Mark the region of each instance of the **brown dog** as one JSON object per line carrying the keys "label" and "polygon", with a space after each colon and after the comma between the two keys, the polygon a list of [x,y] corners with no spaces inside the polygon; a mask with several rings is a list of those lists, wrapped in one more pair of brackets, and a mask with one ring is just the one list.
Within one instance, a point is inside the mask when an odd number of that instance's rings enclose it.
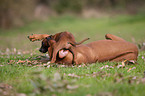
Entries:
{"label": "brown dog", "polygon": [[[49,52],[50,57],[51,59],[51,63],[55,63],[56,59],[56,56],[59,50],[64,49],[70,49],[70,53],[72,51],[70,47],[72,46],[76,47],[75,46],[80,44],[89,39],[90,38],[87,38],[83,40],[80,42],[76,43],[74,36],[70,33],[68,32],[62,32],[58,33],[54,35],[49,36],[42,41],[42,45],[39,51],[44,53],[47,52],[50,46],[49,42],[48,42],[50,38],[54,40],[55,44],[54,42],[53,47],[51,44],[51,48],[52,52]],[[76,51],[72,52],[73,56],[73,58],[77,57],[74,55],[75,52]]]}
{"label": "brown dog", "polygon": [[[76,59],[74,60],[76,64],[87,63],[94,63],[98,61],[98,62],[111,61],[122,61],[126,59],[127,60],[137,60],[138,52],[138,48],[133,44],[124,40],[123,39],[113,35],[109,34],[107,34],[106,37],[107,40],[102,40],[96,41],[83,45],[79,45],[75,47],[72,46],[71,49],[74,53],[75,51]],[[73,57],[72,53],[68,50],[67,49],[57,50],[58,54],[56,56],[56,62],[54,63],[61,63],[70,64],[72,63]],[[50,49],[47,51],[52,54],[53,53],[51,48],[53,48],[56,42],[55,40],[50,38],[49,41],[48,39],[50,45]],[[109,39],[111,40],[108,40]]]}
{"label": "brown dog", "polygon": [[[59,33],[56,37],[57,38],[51,37],[55,39],[56,43],[53,43],[53,52],[52,56],[51,63],[55,63],[56,59],[56,56],[59,50],[60,51],[62,49],[70,49],[70,51],[72,51],[70,47],[72,46],[76,47],[75,46],[80,44],[89,39],[90,38],[87,38],[78,43],[77,44],[74,37],[71,33],[67,32],[63,32]],[[76,58],[75,53],[75,51],[71,52],[73,53],[74,60]]]}
{"label": "brown dog", "polygon": [[[73,64],[74,63],[73,60],[74,56],[73,55],[74,53],[67,49],[62,49],[56,54],[56,59],[55,63],[68,64]],[[41,51],[39,52],[42,52],[43,49],[43,53],[47,52],[48,51],[50,58],[51,61],[53,53],[54,45],[55,43],[56,45],[56,43],[55,39],[50,36],[48,37],[42,41],[42,45],[40,49]],[[60,56],[58,53],[61,53]],[[47,49],[45,48],[48,47]]]}

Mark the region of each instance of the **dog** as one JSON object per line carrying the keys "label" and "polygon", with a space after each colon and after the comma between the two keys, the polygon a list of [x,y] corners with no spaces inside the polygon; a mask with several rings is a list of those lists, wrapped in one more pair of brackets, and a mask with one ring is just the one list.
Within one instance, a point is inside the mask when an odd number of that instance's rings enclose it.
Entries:
{"label": "dog", "polygon": [[76,51],[72,52],[72,51],[70,47],[72,46],[76,47],[74,46],[81,44],[85,41],[89,39],[90,38],[87,38],[77,43],[75,40],[74,36],[69,32],[68,32],[64,31],[66,32],[61,32],[54,35],[49,36],[42,41],[42,46],[39,50],[40,52],[45,53],[47,52],[50,46],[49,42],[48,42],[50,38],[54,40],[55,42],[51,48],[52,52],[51,53],[49,52],[50,57],[51,59],[51,63],[55,63],[56,59],[57,52],[62,49],[70,49],[69,51],[73,54],[73,58],[76,58],[75,54],[74,56],[75,52]]}
{"label": "dog", "polygon": [[[138,53],[138,49],[136,45],[126,41],[123,39],[114,35],[110,34],[106,34],[106,40],[102,40],[91,42],[92,43],[78,45],[74,47],[74,46],[69,47],[69,49],[65,48],[58,50],[56,55],[56,59],[55,63],[70,64],[72,64],[72,61],[73,59],[75,64],[88,63],[102,62],[109,61],[113,61],[117,62],[127,60],[137,60]],[[49,41],[49,45],[48,52],[51,56],[53,53],[52,48],[53,50],[54,46],[56,43],[55,39],[51,38],[47,39],[47,41],[48,43]],[[73,54],[77,55],[76,56],[76,59],[74,60]],[[70,53],[70,48],[73,51],[71,52]],[[73,52],[75,53],[72,53]]]}
{"label": "dog", "polygon": [[[56,56],[56,60],[55,63],[60,63],[58,64],[62,63],[60,64],[66,64],[70,65],[74,64],[73,60],[74,56],[72,55],[75,54],[68,49],[63,48],[63,50],[62,48],[59,52],[61,53],[59,56],[57,52]],[[54,38],[51,37],[53,36],[50,36],[48,37],[42,41],[42,45],[39,51],[43,53],[46,53],[48,50],[49,57],[50,55],[50,61],[52,58],[54,46],[55,43],[56,45],[56,42]],[[68,54],[67,56],[65,55]],[[69,55],[68,53],[69,51]]]}

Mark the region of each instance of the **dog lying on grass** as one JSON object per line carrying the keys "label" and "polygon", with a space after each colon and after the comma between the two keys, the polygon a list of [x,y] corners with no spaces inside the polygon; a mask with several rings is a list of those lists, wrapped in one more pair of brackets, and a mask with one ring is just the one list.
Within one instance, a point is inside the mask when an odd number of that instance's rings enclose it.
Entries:
{"label": "dog lying on grass", "polygon": [[[76,47],[74,46],[81,44],[85,41],[89,39],[90,38],[87,38],[77,43],[75,40],[74,36],[70,33],[65,31],[66,32],[61,32],[54,35],[40,34],[37,35],[37,34],[30,36],[27,37],[31,40],[29,41],[33,41],[33,42],[37,40],[43,39],[42,44],[42,46],[39,51],[43,53],[45,53],[50,49],[51,49],[51,53],[50,51],[49,54],[51,59],[51,63],[55,63],[56,60],[56,56],[59,50],[64,49],[70,49],[69,51],[72,53],[74,59],[75,57],[76,59],[75,52],[76,51],[72,52],[72,51],[70,47],[72,46]],[[53,38],[55,42],[54,44],[50,46],[49,41],[48,43],[50,36],[52,40]]]}
{"label": "dog lying on grass", "polygon": [[[43,39],[41,49],[40,47],[40,52],[45,53],[48,51],[50,58],[52,62],[50,63],[57,63],[70,64],[74,63],[76,64],[87,63],[91,63],[108,61],[114,61],[116,62],[125,60],[137,60],[138,53],[138,49],[137,46],[129,42],[128,42],[121,38],[113,35],[111,34],[105,34],[106,40],[101,40],[92,42],[84,45],[84,44],[81,44],[81,43],[89,39],[86,39],[81,42],[77,44],[72,34],[71,35],[67,33],[68,35],[72,37],[73,38],[66,36],[67,39],[63,39],[60,34],[64,33],[63,32],[50,36],[45,34],[45,39]],[[58,48],[57,47],[61,45],[64,45]],[[41,38],[40,34],[38,34],[38,38],[40,36]],[[70,43],[70,39],[74,42],[72,43],[71,41]],[[37,38],[32,38],[34,39],[37,40]],[[56,50],[55,52],[53,51]],[[63,36],[65,36],[64,34]],[[59,41],[59,45],[58,43]],[[80,43],[81,45],[79,45]]]}
{"label": "dog lying on grass", "polygon": [[[96,41],[86,44],[77,45],[76,47],[73,46],[69,47],[69,49],[65,48],[58,50],[56,57],[56,59],[55,63],[70,64],[72,64],[73,59],[74,61],[75,64],[88,63],[94,63],[98,61],[98,62],[111,61],[115,61],[115,62],[127,60],[137,60],[138,53],[138,49],[137,46],[129,42],[128,42],[121,38],[113,35],[111,34],[106,34],[106,40],[102,40]],[[49,44],[48,52],[50,56],[51,57],[52,57],[54,45],[56,44],[55,38],[54,40],[53,37],[46,37],[47,41]],[[76,59],[74,59],[73,54],[77,55],[76,56]],[[70,52],[70,48],[73,51],[71,52]],[[43,41],[42,41],[42,43],[47,43]],[[75,53],[72,53],[73,52]]]}

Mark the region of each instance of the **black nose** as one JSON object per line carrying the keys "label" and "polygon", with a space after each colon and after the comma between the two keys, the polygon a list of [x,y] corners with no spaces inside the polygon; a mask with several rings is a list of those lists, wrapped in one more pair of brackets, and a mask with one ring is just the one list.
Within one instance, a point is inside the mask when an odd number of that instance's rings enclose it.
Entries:
{"label": "black nose", "polygon": [[28,36],[27,36],[28,38],[30,37]]}

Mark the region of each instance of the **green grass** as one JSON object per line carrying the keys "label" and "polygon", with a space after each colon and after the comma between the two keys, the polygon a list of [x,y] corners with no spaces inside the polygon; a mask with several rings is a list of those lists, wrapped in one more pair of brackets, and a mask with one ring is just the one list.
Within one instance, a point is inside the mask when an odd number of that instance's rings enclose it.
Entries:
{"label": "green grass", "polygon": [[[84,18],[68,16],[57,17],[51,18],[43,22],[39,21],[36,21],[26,25],[23,27],[6,30],[0,29],[0,46],[1,44],[0,51],[0,84],[4,83],[12,86],[12,92],[17,93],[23,93],[29,96],[33,95],[40,96],[51,96],[55,94],[57,96],[85,96],[89,95],[93,96],[95,95],[104,96],[105,94],[109,95],[120,96],[144,96],[145,92],[145,81],[142,81],[144,76],[145,66],[145,60],[142,59],[143,55],[145,58],[145,52],[140,52],[137,63],[139,64],[128,65],[124,68],[117,68],[116,64],[122,65],[120,63],[111,63],[107,62],[103,63],[95,63],[88,65],[80,67],[76,66],[72,67],[62,67],[59,65],[52,65],[48,68],[43,66],[35,66],[38,65],[43,65],[47,63],[43,64],[37,61],[38,57],[44,55],[38,52],[38,48],[40,47],[41,42],[31,42],[27,39],[27,35],[31,35],[31,33],[37,33],[44,34],[42,33],[53,34],[66,30],[74,34],[77,41],[79,41],[87,37],[92,38],[88,42],[104,39],[104,35],[108,33],[114,34],[123,38],[128,41],[133,42],[132,39],[133,37],[135,39],[135,43],[144,42],[145,40],[145,15],[137,15],[135,16],[119,16],[113,17],[91,18]],[[63,91],[59,92],[58,91],[57,87],[55,93],[43,87],[49,86],[48,82],[54,85],[59,85],[59,82],[63,84],[66,80],[67,82],[66,84],[78,85],[79,87],[73,90],[62,87]],[[58,80],[58,82],[54,82],[54,75],[57,71],[61,76],[61,80]],[[27,60],[36,61],[36,63],[29,64],[25,62],[26,63],[18,63],[19,60]],[[116,66],[113,68],[107,68],[99,69],[106,65],[111,66]],[[75,74],[77,77],[67,76],[70,74]],[[6,47],[10,49],[10,51],[5,51]],[[128,72],[129,68],[132,68],[135,67],[135,69],[133,69]],[[119,73],[123,74],[123,77],[119,77]],[[16,48],[17,50],[15,53],[12,48]],[[121,80],[119,83],[119,81],[115,82],[117,78]],[[40,91],[42,93],[35,94]],[[27,54],[23,54],[27,51]],[[137,79],[131,79],[134,77]],[[130,81],[133,83],[128,83]],[[0,90],[0,95],[2,94]],[[37,86],[37,88],[33,86]],[[38,74],[31,74],[36,73]]]}
{"label": "green grass", "polygon": [[[75,80],[75,85],[77,85],[80,87],[70,92],[70,90],[65,90],[59,93],[60,92],[52,92],[48,90],[41,93],[41,95],[39,93],[38,96],[49,94],[50,94],[50,96],[54,94],[61,96],[68,96],[66,95],[73,96],[81,96],[79,95],[86,96],[87,94],[96,95],[101,94],[105,94],[105,92],[109,92],[109,94],[112,94],[116,96],[129,96],[144,96],[145,92],[144,91],[145,89],[144,82],[139,81],[143,78],[145,69],[145,62],[142,58],[143,55],[145,58],[145,56],[144,52],[141,52],[137,62],[138,62],[138,64],[128,65],[127,64],[125,68],[116,68],[118,67],[111,68],[107,68],[99,69],[102,67],[106,65],[113,66],[117,63],[110,63],[109,62],[103,63],[96,63],[84,66],[85,67],[80,67],[76,66],[72,67],[61,67],[57,65],[53,66],[49,68],[45,67],[36,67],[30,66],[29,67],[27,63],[21,64],[17,64],[18,60],[25,60],[30,58],[28,57],[36,57],[36,55],[31,56],[29,55],[22,55],[22,56],[14,54],[15,55],[9,55],[9,57],[6,56],[8,55],[2,55],[0,59],[1,59],[1,64],[5,66],[0,66],[0,81],[1,83],[5,83],[13,86],[14,90],[19,93],[24,93],[31,96],[32,93],[36,93],[33,90],[35,89],[31,83],[30,80],[36,79],[37,80],[43,81],[42,86],[46,81],[40,78],[39,80],[36,74],[36,77],[30,73],[35,72],[39,72],[40,68],[41,69],[40,74],[44,74],[49,78],[52,80],[54,77],[53,78],[54,73],[59,72],[63,78],[63,79],[60,80],[68,80],[68,82],[72,82],[70,81]],[[123,75],[124,80],[123,80],[119,82],[114,82],[115,79],[120,77],[114,75],[118,73],[124,74]],[[74,74],[78,76],[80,77],[71,77],[67,75],[70,74]],[[7,64],[11,61],[9,60],[15,60],[15,62],[11,64]],[[132,67],[136,67],[136,68],[128,72],[129,68],[134,68]],[[129,79],[129,77],[131,78],[136,77],[135,81],[133,79]],[[130,80],[134,81],[134,82],[130,84],[129,81]],[[42,65],[42,64],[38,62],[38,65]],[[104,72],[102,73],[97,73],[99,72]],[[118,63],[118,64],[122,64],[120,63]],[[96,74],[93,73],[96,72]],[[84,87],[87,86],[89,87]]]}

